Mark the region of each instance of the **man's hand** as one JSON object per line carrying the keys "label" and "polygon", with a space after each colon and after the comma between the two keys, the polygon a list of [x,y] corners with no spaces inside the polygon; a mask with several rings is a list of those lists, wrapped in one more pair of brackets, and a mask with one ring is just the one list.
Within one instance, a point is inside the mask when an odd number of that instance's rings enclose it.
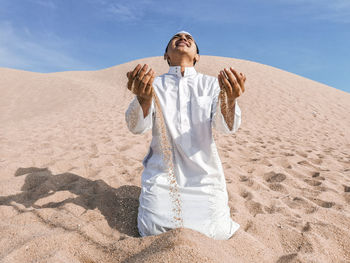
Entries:
{"label": "man's hand", "polygon": [[218,76],[218,79],[221,91],[220,95],[221,107],[221,111],[228,126],[231,131],[234,123],[235,111],[235,99],[239,97],[245,90],[244,84],[246,80],[245,74],[241,73],[238,74],[232,67],[229,69],[225,68],[224,70],[221,70]]}
{"label": "man's hand", "polygon": [[239,97],[245,90],[245,86],[244,85],[246,80],[246,76],[242,73],[239,73],[231,67],[230,69],[226,68],[223,70],[221,70],[218,76],[219,83],[221,90],[222,90],[227,93],[226,94],[228,103],[230,104],[235,101],[235,99]]}
{"label": "man's hand", "polygon": [[129,90],[133,92],[136,96],[142,108],[144,113],[144,117],[148,116],[148,111],[152,103],[153,87],[152,85],[155,77],[155,72],[151,68],[147,73],[148,65],[146,64],[141,68],[141,64],[138,64],[133,71],[127,72],[128,82],[127,86]]}
{"label": "man's hand", "polygon": [[148,65],[146,64],[142,67],[142,69],[140,64],[138,64],[133,71],[127,72],[128,82],[128,89],[134,93],[138,98],[139,99],[147,101],[151,100],[152,98],[153,89],[152,84],[154,80],[155,76],[155,72],[151,68],[147,73]]}

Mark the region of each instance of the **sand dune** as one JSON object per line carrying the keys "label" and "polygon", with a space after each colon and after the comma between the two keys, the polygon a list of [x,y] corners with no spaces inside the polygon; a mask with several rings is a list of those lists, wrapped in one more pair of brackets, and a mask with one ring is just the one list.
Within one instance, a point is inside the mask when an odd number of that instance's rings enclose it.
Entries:
{"label": "sand dune", "polygon": [[242,112],[242,125],[234,135],[214,134],[224,167],[232,219],[242,226],[229,241],[217,241],[191,229],[174,229],[161,235],[140,238],[136,223],[142,166],[141,162],[149,146],[151,134],[133,135],[127,129],[123,114],[132,98],[126,87],[126,73],[140,63],[149,63],[159,75],[167,72],[168,67],[162,57],[145,58],[95,72],[65,72],[45,74],[0,68],[0,220],[0,262],[208,262],[350,262],[350,94],[325,85],[273,67],[249,61],[222,57],[202,56],[196,67],[197,71],[214,76],[224,67],[231,66],[247,75],[246,91],[239,99]]}

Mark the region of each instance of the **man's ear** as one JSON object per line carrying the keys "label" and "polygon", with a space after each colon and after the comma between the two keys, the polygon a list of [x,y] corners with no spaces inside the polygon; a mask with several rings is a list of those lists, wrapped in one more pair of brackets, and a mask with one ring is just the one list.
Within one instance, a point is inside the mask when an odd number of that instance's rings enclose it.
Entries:
{"label": "man's ear", "polygon": [[194,58],[194,59],[197,63],[200,59],[200,55],[198,54],[196,54]]}
{"label": "man's ear", "polygon": [[169,55],[168,57],[167,53],[164,53],[164,60],[166,60],[168,64],[169,66],[170,64]]}

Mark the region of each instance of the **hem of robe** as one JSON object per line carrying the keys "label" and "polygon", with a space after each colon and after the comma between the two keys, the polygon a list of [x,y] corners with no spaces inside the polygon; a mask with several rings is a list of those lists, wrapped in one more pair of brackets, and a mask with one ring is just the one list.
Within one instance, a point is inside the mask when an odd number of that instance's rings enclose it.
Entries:
{"label": "hem of robe", "polygon": [[[216,188],[209,188],[208,201],[210,217],[203,227],[202,222],[195,223],[191,223],[184,221],[183,227],[197,231],[207,236],[216,240],[229,240],[240,227],[238,223],[232,220],[230,216],[230,209],[228,205],[228,197],[227,192],[222,192],[222,185],[220,189]],[[142,195],[140,195],[140,204],[138,209],[137,226],[141,237],[161,234],[170,230],[176,228],[171,220],[167,216],[161,215],[153,211],[141,206],[142,202]],[[153,215],[157,220],[152,220]],[[145,216],[146,213],[150,214]]]}

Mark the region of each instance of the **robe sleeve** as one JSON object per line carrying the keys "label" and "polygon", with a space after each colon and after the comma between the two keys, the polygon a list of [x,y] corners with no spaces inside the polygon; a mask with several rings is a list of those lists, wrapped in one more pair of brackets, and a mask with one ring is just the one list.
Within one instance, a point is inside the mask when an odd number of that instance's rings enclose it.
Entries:
{"label": "robe sleeve", "polygon": [[235,102],[235,106],[234,121],[232,130],[230,130],[222,114],[221,109],[221,102],[219,98],[220,91],[220,87],[218,81],[217,77],[214,83],[213,101],[212,108],[212,126],[217,130],[224,133],[231,134],[235,133],[239,128],[241,124],[241,110],[238,104],[238,99],[236,98]]}
{"label": "robe sleeve", "polygon": [[129,105],[129,106],[125,113],[125,118],[127,125],[128,129],[134,134],[142,134],[152,128],[153,122],[154,103],[152,98],[152,103],[147,116],[144,119],[142,108],[136,96],[134,98]]}

